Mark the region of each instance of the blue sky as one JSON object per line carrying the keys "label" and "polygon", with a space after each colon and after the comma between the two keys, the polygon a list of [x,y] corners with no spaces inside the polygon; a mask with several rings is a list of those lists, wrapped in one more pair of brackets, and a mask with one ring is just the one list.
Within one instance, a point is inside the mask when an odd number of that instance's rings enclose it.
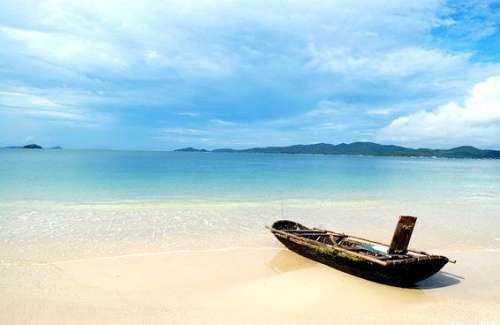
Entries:
{"label": "blue sky", "polygon": [[300,143],[370,141],[420,147],[450,147],[464,144],[500,149],[500,1],[494,1],[259,1],[132,1],[126,5],[121,1],[63,1],[59,0],[15,1],[0,0],[0,146],[33,142],[48,146],[59,145],[70,148],[167,149],[189,146],[209,148],[296,144]]}

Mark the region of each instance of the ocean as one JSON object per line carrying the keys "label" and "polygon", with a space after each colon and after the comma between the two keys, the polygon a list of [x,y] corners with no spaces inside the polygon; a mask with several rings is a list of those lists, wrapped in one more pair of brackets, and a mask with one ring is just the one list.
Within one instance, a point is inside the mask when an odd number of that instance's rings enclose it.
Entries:
{"label": "ocean", "polygon": [[[320,226],[367,236],[388,242],[398,215],[411,214],[419,217],[413,242],[426,248],[460,249],[464,248],[499,249],[500,242],[500,160],[488,160],[311,155],[216,153],[80,150],[27,150],[5,149],[0,152],[0,258],[10,259],[46,260],[98,255],[120,254],[132,251],[154,251],[210,245],[220,247],[248,243],[267,246],[270,237],[264,227],[281,218],[295,219],[309,225]],[[199,238],[211,237],[201,244]]]}
{"label": "ocean", "polygon": [[496,200],[500,198],[500,161],[493,160],[413,158],[352,156],[264,154],[226,153],[204,153],[78,150],[0,150],[0,202],[21,200],[67,202],[148,201],[179,200],[215,200],[240,201],[295,199],[341,200],[367,200],[372,199],[397,201],[420,200],[430,201],[479,199]]}

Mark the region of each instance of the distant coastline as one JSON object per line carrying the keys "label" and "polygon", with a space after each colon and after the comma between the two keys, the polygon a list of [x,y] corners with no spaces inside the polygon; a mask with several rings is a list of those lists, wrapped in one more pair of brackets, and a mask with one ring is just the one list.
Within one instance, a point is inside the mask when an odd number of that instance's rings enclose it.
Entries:
{"label": "distant coastline", "polygon": [[174,150],[174,152],[202,152],[225,153],[270,153],[293,154],[310,154],[333,155],[355,155],[378,156],[409,157],[428,157],[451,158],[497,159],[500,159],[500,151],[479,149],[471,146],[462,146],[449,149],[437,149],[419,148],[417,149],[392,145],[384,145],[371,142],[354,142],[349,144],[343,143],[337,145],[324,143],[305,145],[258,147],[246,149],[232,149],[228,148],[211,150],[188,147]]}
{"label": "distant coastline", "polygon": [[[19,146],[12,146],[2,147],[5,149],[44,149],[41,145],[35,144],[27,144],[29,145]],[[54,147],[49,147],[45,149],[54,150],[60,150],[63,148],[60,146],[52,146]]]}

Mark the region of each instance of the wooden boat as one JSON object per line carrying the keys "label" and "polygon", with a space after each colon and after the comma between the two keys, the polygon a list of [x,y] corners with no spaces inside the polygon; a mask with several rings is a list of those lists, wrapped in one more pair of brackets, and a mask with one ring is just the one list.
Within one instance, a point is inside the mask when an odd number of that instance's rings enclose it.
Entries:
{"label": "wooden boat", "polygon": [[416,217],[402,216],[396,228],[391,245],[331,231],[314,228],[308,228],[296,222],[285,220],[276,221],[270,229],[279,241],[292,251],[303,256],[345,272],[373,281],[401,287],[409,287],[414,286],[416,282],[423,280],[435,274],[448,262],[456,263],[444,256],[432,255],[425,252],[408,249],[410,238],[416,221]]}

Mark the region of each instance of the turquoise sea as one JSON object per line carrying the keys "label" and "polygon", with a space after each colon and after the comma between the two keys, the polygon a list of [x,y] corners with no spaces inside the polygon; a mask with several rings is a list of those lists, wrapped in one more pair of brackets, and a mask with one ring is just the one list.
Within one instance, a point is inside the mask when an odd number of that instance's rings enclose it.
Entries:
{"label": "turquoise sea", "polygon": [[309,225],[322,226],[386,241],[390,238],[398,215],[410,214],[418,216],[417,230],[412,240],[420,248],[461,250],[466,249],[500,249],[500,160],[488,160],[268,154],[73,150],[26,150],[0,149],[0,259],[15,259],[42,260],[127,253],[133,251],[156,251],[168,249],[213,246],[241,245],[247,242],[263,246],[276,244],[263,227],[282,217],[297,220]]}
{"label": "turquoise sea", "polygon": [[500,160],[409,158],[352,156],[222,153],[201,153],[75,150],[0,150],[0,201],[27,200],[66,202],[94,202],[130,200],[139,201],[198,199],[205,200],[268,200],[291,199],[350,200],[373,199],[406,200],[431,200],[479,198],[500,199]]}

